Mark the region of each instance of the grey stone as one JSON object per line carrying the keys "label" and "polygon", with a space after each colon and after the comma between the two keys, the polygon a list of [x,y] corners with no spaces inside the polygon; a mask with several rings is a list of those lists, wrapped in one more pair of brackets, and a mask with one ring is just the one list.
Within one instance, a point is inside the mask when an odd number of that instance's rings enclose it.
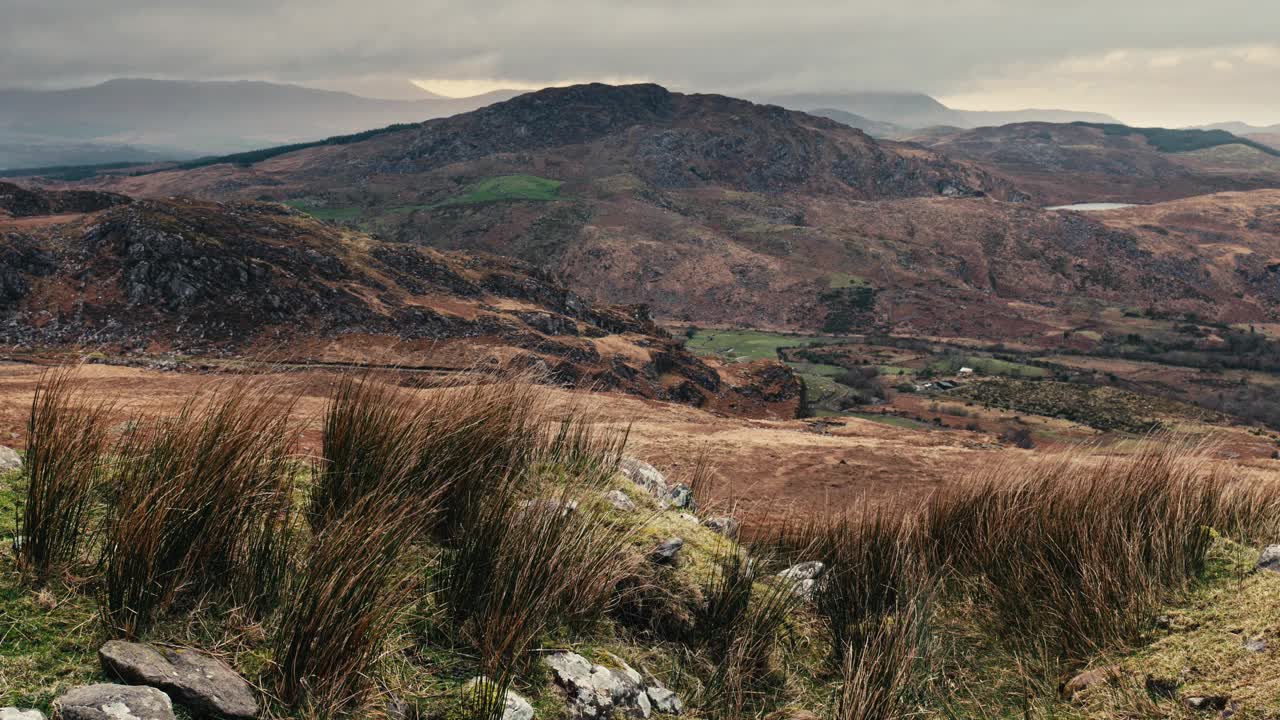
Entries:
{"label": "grey stone", "polygon": [[1223,696],[1191,696],[1184,698],[1184,703],[1187,708],[1196,711],[1221,711],[1226,709],[1230,698]]}
{"label": "grey stone", "polygon": [[624,512],[634,512],[637,508],[634,502],[625,493],[620,490],[612,490],[603,494],[603,498],[613,507],[618,510]]}
{"label": "grey stone", "polygon": [[647,695],[653,709],[660,713],[670,715],[679,715],[683,713],[683,705],[680,699],[674,692],[655,682],[647,688]]}
{"label": "grey stone", "polygon": [[[534,709],[527,699],[508,689],[505,694],[505,705],[501,720],[532,720],[534,716]],[[481,683],[488,682],[487,678],[481,677],[471,678],[465,687],[469,691],[478,687]]]}
{"label": "grey stone", "polygon": [[96,684],[73,689],[54,700],[54,716],[63,720],[176,720],[171,700],[164,692],[152,687],[111,684]]}
{"label": "grey stone", "polygon": [[649,463],[634,458],[624,457],[621,461],[619,467],[622,473],[633,482],[644,489],[656,498],[665,498],[668,492],[668,487],[664,475]]}
{"label": "grey stone", "polygon": [[46,720],[46,716],[42,712],[32,709],[28,710],[24,710],[14,707],[5,707],[0,709],[0,720]]}
{"label": "grey stone", "polygon": [[1268,646],[1266,639],[1262,637],[1258,637],[1256,638],[1246,639],[1244,642],[1244,647],[1247,651],[1255,653],[1262,653],[1266,651]]}
{"label": "grey stone", "polygon": [[737,534],[739,526],[739,522],[735,519],[731,517],[717,517],[704,520],[703,525],[715,532],[729,538],[734,538]]}
{"label": "grey stone", "polygon": [[679,537],[672,537],[662,542],[655,548],[650,557],[652,561],[658,564],[674,564],[684,544],[684,540]]}
{"label": "grey stone", "polygon": [[561,652],[547,656],[543,661],[552,671],[555,682],[566,691],[570,715],[577,720],[602,720],[613,717],[616,711],[633,720],[643,720],[651,715],[651,705],[641,675],[620,660],[621,669],[611,669],[591,662],[581,655],[570,652]]}
{"label": "grey stone", "polygon": [[817,578],[825,568],[824,564],[820,561],[808,561],[791,566],[779,573],[778,577],[793,584],[793,591],[802,598],[811,599],[817,583]]}
{"label": "grey stone", "polygon": [[189,649],[172,649],[116,640],[107,642],[99,649],[99,657],[106,673],[131,684],[152,686],[169,694],[173,699],[199,713],[237,719],[255,718],[260,708],[251,688],[242,677],[214,657]]}
{"label": "grey stone", "polygon": [[1257,562],[1257,568],[1263,570],[1280,574],[1280,544],[1276,545],[1271,545],[1265,548]]}
{"label": "grey stone", "polygon": [[667,494],[667,499],[670,504],[676,508],[691,509],[695,509],[695,504],[692,491],[688,485],[682,484],[678,484],[670,488]]}
{"label": "grey stone", "polygon": [[21,458],[17,452],[10,447],[0,446],[0,474],[4,474],[13,471],[21,469],[23,462]]}
{"label": "grey stone", "polygon": [[806,580],[814,580],[824,571],[825,565],[820,561],[807,561],[792,566],[780,572],[778,577],[795,582]]}

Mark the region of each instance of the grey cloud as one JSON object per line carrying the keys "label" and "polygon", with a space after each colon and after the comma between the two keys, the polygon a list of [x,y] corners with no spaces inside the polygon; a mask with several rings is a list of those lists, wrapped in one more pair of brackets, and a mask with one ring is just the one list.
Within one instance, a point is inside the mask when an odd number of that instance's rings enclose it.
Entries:
{"label": "grey cloud", "polygon": [[189,78],[259,78],[341,87],[412,77],[472,79],[493,78],[528,84],[600,77],[647,78],[679,88],[736,93],[804,90],[905,89],[978,98],[984,78],[1003,78],[1011,68],[1044,73],[1061,61],[1124,49],[1139,51],[1243,47],[1276,43],[1280,4],[1243,0],[1083,0],[1068,3],[1039,0],[924,0],[908,1],[757,0],[645,1],[481,0],[438,2],[415,0],[219,0],[0,0],[0,86],[39,87],[69,86],[117,76]]}

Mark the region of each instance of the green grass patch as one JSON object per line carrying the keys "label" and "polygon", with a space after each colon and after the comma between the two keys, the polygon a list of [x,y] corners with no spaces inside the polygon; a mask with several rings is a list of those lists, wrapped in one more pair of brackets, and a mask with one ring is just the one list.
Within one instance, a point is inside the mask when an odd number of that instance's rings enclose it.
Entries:
{"label": "green grass patch", "polygon": [[509,201],[550,201],[560,197],[559,190],[563,182],[531,175],[510,175],[496,177],[483,180],[469,187],[464,194],[441,202],[437,207],[443,207]]}
{"label": "green grass patch", "polygon": [[959,359],[945,357],[930,364],[929,368],[938,374],[955,374],[963,367],[968,367],[981,375],[1023,378],[1040,378],[1049,376],[1049,371],[1043,368],[988,357],[976,356],[972,356]]}
{"label": "green grass patch", "polygon": [[852,288],[869,288],[873,286],[868,281],[861,277],[855,275],[844,273],[833,273],[827,277],[828,288],[834,290]]}
{"label": "green grass patch", "polygon": [[775,333],[747,330],[698,330],[688,339],[687,346],[690,351],[703,355],[713,355],[735,360],[778,359],[778,348],[803,346],[811,343],[832,344],[843,342],[846,338]]}

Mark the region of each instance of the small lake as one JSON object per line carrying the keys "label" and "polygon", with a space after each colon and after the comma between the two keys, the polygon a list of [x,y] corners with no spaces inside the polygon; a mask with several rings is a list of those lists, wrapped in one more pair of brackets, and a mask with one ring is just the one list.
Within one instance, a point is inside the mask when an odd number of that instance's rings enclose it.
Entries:
{"label": "small lake", "polygon": [[1044,209],[1049,210],[1067,210],[1085,212],[1103,211],[1120,209],[1134,207],[1136,204],[1128,203],[1096,202],[1094,203],[1080,203],[1067,205],[1048,207]]}

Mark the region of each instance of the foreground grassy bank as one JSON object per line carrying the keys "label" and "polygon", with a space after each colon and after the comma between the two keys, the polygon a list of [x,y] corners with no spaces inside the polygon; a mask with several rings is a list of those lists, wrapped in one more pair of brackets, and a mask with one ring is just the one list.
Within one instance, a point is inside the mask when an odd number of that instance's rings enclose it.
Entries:
{"label": "foreground grassy bank", "polygon": [[[211,386],[174,417],[140,417],[121,427],[105,427],[69,376],[53,376],[36,397],[23,470],[0,478],[0,535],[11,548],[0,556],[0,703],[45,709],[68,688],[102,680],[96,649],[111,637],[195,647],[218,655],[252,682],[269,717],[484,717],[503,712],[467,683],[482,675],[528,699],[536,718],[579,717],[584,711],[546,659],[570,650],[605,668],[632,668],[650,688],[670,688],[690,717],[741,718],[808,712],[835,719],[915,717],[1190,717],[1189,697],[1220,698],[1242,718],[1280,713],[1274,612],[1280,576],[1253,569],[1259,546],[1280,538],[1280,498],[1273,479],[1232,474],[1173,438],[1154,438],[1128,456],[1101,459],[1076,453],[996,468],[904,514],[850,513],[803,519],[785,533],[740,543],[724,509],[696,508],[703,473],[672,479],[625,457],[626,435],[603,431],[587,413],[552,405],[531,377],[478,378],[415,393],[359,377],[338,382],[324,415],[320,458],[298,458],[288,388],[244,382]],[[1087,668],[1106,668],[1105,679],[1064,699],[1058,685]],[[1245,643],[1271,637],[1269,650]]]}

